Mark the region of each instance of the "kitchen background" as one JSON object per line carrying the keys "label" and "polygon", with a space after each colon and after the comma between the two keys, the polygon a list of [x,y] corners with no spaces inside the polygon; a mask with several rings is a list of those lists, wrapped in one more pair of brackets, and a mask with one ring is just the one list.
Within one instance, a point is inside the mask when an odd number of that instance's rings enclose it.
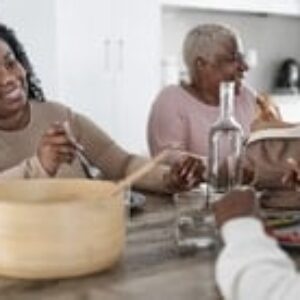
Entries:
{"label": "kitchen background", "polygon": [[[287,57],[292,57],[300,61],[300,0],[243,0],[125,0],[0,0],[0,16],[2,21],[13,27],[24,44],[35,67],[37,73],[49,98],[62,102],[83,113],[88,115],[128,150],[147,154],[145,134],[148,113],[152,102],[163,84],[174,82],[185,75],[181,57],[181,48],[183,37],[189,29],[199,23],[212,22],[219,22],[231,25],[239,31],[244,42],[246,52],[253,66],[247,77],[247,82],[260,91],[266,91],[271,94],[274,77],[280,63]],[[291,104],[287,112],[294,120],[300,118],[300,96],[294,96],[278,100]]]}
{"label": "kitchen background", "polygon": [[163,10],[162,20],[163,44],[163,57],[168,59],[173,58],[179,61],[180,70],[184,69],[181,59],[181,46],[185,35],[188,30],[200,23],[209,23],[219,22],[230,25],[238,31],[244,43],[245,53],[250,55],[250,61],[254,64],[247,76],[248,81],[259,90],[263,90],[270,91],[273,83],[274,76],[279,65],[285,58],[292,57],[300,59],[300,19],[293,17],[259,13],[213,11],[197,9],[179,8],[168,7]]}

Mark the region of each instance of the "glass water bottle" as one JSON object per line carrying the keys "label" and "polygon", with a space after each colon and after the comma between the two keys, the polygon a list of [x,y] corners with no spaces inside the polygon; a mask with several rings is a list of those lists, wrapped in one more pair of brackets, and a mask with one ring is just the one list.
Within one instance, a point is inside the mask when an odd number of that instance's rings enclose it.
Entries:
{"label": "glass water bottle", "polygon": [[224,193],[240,183],[241,179],[241,172],[240,159],[242,151],[243,141],[243,131],[241,125],[236,120],[234,116],[234,105],[235,89],[234,82],[222,82],[220,85],[220,90],[219,94],[220,100],[220,114],[218,119],[212,126],[209,133],[209,163],[208,168],[209,176],[208,180],[212,191],[216,193]]}

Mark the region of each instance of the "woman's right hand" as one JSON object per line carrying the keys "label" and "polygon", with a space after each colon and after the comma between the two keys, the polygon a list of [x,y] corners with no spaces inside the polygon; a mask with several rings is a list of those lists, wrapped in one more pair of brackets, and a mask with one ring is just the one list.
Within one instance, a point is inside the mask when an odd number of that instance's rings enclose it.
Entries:
{"label": "woman's right hand", "polygon": [[258,217],[259,215],[256,200],[255,194],[253,190],[249,188],[250,189],[235,189],[230,191],[212,205],[217,225],[220,229],[225,223],[235,218],[238,218],[252,216]]}
{"label": "woman's right hand", "polygon": [[62,163],[72,163],[76,153],[76,149],[68,137],[62,124],[54,123],[50,127],[44,134],[41,138],[37,148],[37,155],[40,162],[42,166],[45,170],[50,176],[55,176],[59,168]]}

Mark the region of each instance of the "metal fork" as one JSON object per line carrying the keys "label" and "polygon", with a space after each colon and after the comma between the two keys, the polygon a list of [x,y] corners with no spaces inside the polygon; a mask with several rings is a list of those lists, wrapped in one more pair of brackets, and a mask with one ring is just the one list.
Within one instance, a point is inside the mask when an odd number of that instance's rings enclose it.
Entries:
{"label": "metal fork", "polygon": [[71,129],[70,124],[68,121],[64,121],[66,122],[63,122],[63,127],[68,138],[71,143],[76,149],[76,155],[86,170],[88,174],[91,178],[99,178],[101,174],[101,171],[96,167],[91,164],[84,153],[84,148],[76,139]]}

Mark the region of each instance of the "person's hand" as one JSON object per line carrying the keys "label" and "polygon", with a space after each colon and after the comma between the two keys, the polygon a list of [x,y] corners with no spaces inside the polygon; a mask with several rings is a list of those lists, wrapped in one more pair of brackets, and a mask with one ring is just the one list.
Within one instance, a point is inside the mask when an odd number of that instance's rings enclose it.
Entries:
{"label": "person's hand", "polygon": [[258,113],[258,118],[262,121],[282,121],[282,116],[281,118],[280,112],[277,106],[271,101],[270,97],[266,94],[260,94],[262,95],[258,95],[256,101],[257,101]]}
{"label": "person's hand", "polygon": [[54,176],[62,163],[66,163],[70,164],[73,160],[75,155],[76,149],[74,145],[68,137],[62,124],[56,123],[49,128],[41,138],[37,148],[37,155],[39,160],[41,164],[45,170],[50,176]]}
{"label": "person's hand", "polygon": [[282,178],[282,182],[286,187],[295,189],[300,183],[300,164],[293,158],[289,158],[288,157],[287,162],[289,168]]}
{"label": "person's hand", "polygon": [[217,201],[212,205],[216,221],[218,227],[222,227],[226,222],[235,218],[243,217],[248,216],[253,216],[257,215],[257,211],[256,200],[254,192],[252,189],[240,190],[242,189],[236,189],[231,191],[224,195],[221,199]]}
{"label": "person's hand", "polygon": [[290,124],[285,124],[282,119],[280,112],[278,108],[271,100],[269,96],[265,94],[262,94],[257,96],[256,100],[257,106],[257,114],[251,125],[251,131],[255,131],[261,129],[269,128],[288,127],[289,125]]}
{"label": "person's hand", "polygon": [[165,177],[166,184],[169,190],[173,192],[185,191],[196,187],[199,183],[204,181],[204,177],[205,165],[200,158],[190,157],[192,156],[187,156],[171,166],[171,170]]}

